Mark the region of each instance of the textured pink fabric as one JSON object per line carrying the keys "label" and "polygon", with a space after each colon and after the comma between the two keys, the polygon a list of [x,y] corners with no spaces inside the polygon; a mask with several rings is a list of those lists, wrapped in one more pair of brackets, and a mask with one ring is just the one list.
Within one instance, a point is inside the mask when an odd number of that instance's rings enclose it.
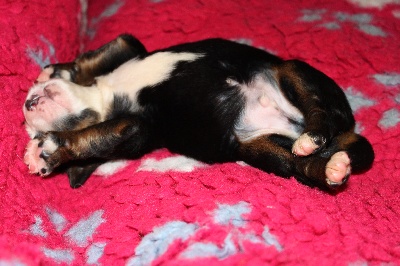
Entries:
{"label": "textured pink fabric", "polygon": [[[400,184],[400,140],[400,66],[399,62],[400,24],[400,5],[392,4],[362,5],[363,0],[295,1],[248,1],[193,0],[113,1],[18,1],[0,3],[1,38],[0,83],[2,90],[0,97],[1,150],[0,173],[0,263],[31,265],[69,264],[138,265],[144,264],[163,265],[379,265],[383,263],[400,264]],[[27,90],[45,64],[73,59],[82,50],[95,49],[123,32],[134,34],[151,50],[183,42],[212,37],[223,37],[263,48],[284,58],[302,59],[331,76],[345,90],[357,118],[357,129],[371,141],[377,154],[372,170],[352,176],[346,189],[340,193],[332,195],[302,185],[291,179],[284,179],[239,163],[205,165],[164,150],[156,151],[139,160],[120,162],[100,170],[81,188],[72,191],[65,175],[60,174],[47,178],[29,175],[22,158],[28,138],[23,126],[22,106]]]}

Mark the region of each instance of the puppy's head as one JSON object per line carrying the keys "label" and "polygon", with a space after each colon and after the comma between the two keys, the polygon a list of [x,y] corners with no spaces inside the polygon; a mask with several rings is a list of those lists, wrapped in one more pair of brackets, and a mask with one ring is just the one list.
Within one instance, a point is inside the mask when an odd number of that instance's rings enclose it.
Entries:
{"label": "puppy's head", "polygon": [[77,129],[85,127],[98,122],[100,118],[96,110],[100,107],[96,106],[100,101],[96,88],[92,87],[84,87],[62,79],[52,79],[45,82],[39,83],[33,86],[29,91],[23,107],[23,111],[25,118],[26,129],[31,138],[41,133],[49,131],[60,131]]}

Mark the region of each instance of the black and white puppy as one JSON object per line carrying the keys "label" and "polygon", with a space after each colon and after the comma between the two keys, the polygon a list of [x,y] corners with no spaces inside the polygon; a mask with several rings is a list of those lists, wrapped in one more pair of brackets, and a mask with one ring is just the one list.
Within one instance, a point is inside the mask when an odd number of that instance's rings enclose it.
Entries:
{"label": "black and white puppy", "polygon": [[351,172],[355,173],[367,170],[371,167],[374,157],[373,149],[367,140],[354,132],[355,121],[344,93],[333,80],[304,62],[296,60],[283,60],[260,49],[221,39],[211,39],[183,44],[149,53],[138,40],[128,34],[121,36],[97,50],[85,53],[71,63],[50,65],[39,76],[38,83],[30,89],[23,109],[26,120],[26,128],[32,139],[28,144],[25,160],[30,172],[46,176],[61,165],[66,166],[71,187],[81,186],[96,168],[105,161],[126,158],[137,158],[155,149],[165,147],[174,152],[186,155],[208,163],[240,160],[265,171],[285,177],[294,177],[305,184],[326,189],[337,187],[345,183]]}

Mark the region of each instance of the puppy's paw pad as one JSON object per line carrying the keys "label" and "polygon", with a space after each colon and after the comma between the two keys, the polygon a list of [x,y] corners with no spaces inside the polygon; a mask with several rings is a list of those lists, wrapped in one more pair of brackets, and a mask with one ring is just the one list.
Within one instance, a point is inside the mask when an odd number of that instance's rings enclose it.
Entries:
{"label": "puppy's paw pad", "polygon": [[342,151],[334,154],[329,161],[326,166],[326,175],[327,179],[326,180],[327,184],[331,186],[335,186],[343,184],[351,172],[350,160],[346,152]]}
{"label": "puppy's paw pad", "polygon": [[24,157],[24,162],[28,167],[30,174],[38,174],[44,176],[50,174],[51,172],[50,168],[46,161],[53,153],[57,150],[58,146],[50,137],[47,137],[42,140],[36,139],[31,140],[28,144],[26,150]]}
{"label": "puppy's paw pad", "polygon": [[306,156],[311,154],[314,152],[323,145],[326,141],[322,136],[313,134],[309,132],[301,135],[295,142],[292,147],[292,153],[298,156]]}
{"label": "puppy's paw pad", "polygon": [[43,150],[39,145],[40,141],[37,139],[33,139],[28,143],[24,157],[24,162],[28,167],[29,173],[34,174],[39,174],[43,168],[46,168],[46,163],[42,157],[41,159],[41,155]]}

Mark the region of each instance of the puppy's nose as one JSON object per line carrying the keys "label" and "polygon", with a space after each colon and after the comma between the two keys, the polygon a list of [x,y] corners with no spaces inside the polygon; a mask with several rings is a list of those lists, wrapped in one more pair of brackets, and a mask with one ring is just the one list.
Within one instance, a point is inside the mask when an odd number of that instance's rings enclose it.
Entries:
{"label": "puppy's nose", "polygon": [[25,103],[25,107],[28,111],[32,111],[34,106],[35,107],[38,104],[40,96],[38,95],[32,95],[32,98],[26,101]]}

